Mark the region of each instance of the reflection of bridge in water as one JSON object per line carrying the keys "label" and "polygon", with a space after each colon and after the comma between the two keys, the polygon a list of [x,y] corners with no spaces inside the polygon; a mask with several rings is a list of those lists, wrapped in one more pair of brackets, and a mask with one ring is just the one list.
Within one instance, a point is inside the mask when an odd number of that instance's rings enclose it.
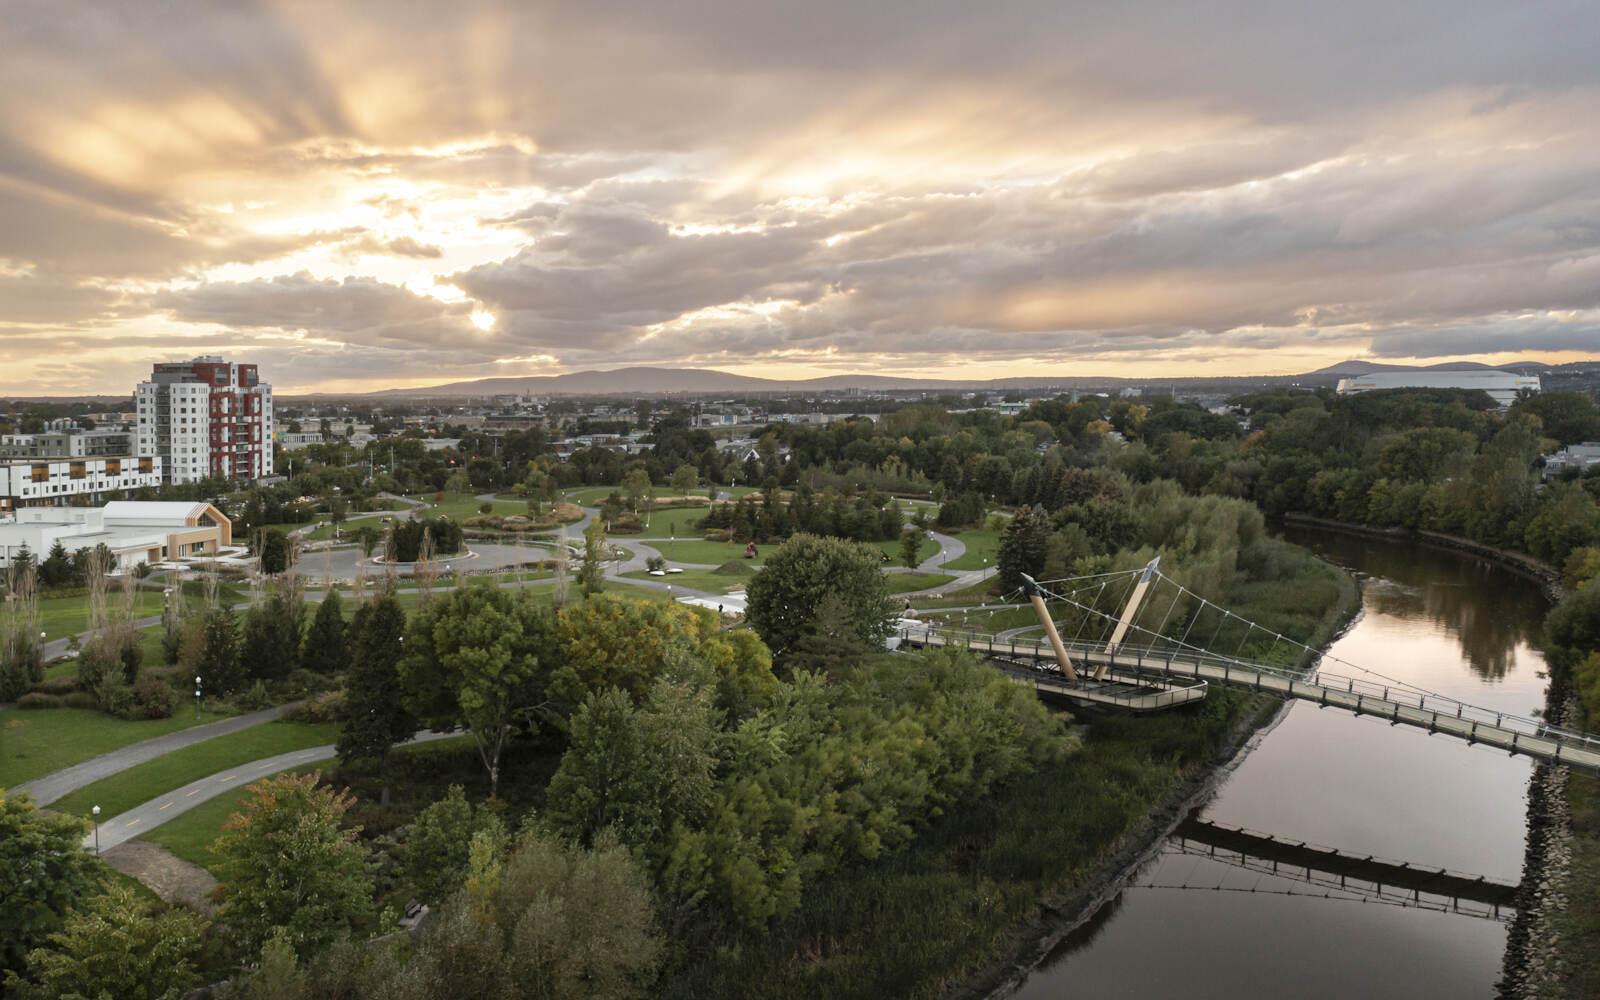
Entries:
{"label": "reflection of bridge in water", "polygon": [[[1546,762],[1600,773],[1600,737],[1469,704],[1334,658],[1217,606],[1161,574],[1154,559],[1144,569],[1052,582],[1080,585],[1059,594],[1025,577],[1025,590],[1040,619],[1048,641],[1011,638],[911,621],[902,622],[898,635],[901,646],[961,646],[1025,669],[1006,672],[1033,685],[1040,695],[1138,711],[1162,710],[1204,698],[1209,682],[1243,687],[1306,701],[1491,746]],[[1078,626],[1071,640],[1063,640],[1045,600],[1050,599]],[[1305,668],[1299,669],[1269,661],[1280,646]],[[1240,656],[1247,646],[1259,654],[1259,660]],[[1335,673],[1325,668],[1332,662],[1351,672]],[[1190,643],[1190,635],[1210,635],[1203,643]],[[1159,622],[1143,623],[1165,606]],[[1082,633],[1091,625],[1098,634],[1086,639]]]}
{"label": "reflection of bridge in water", "polygon": [[1514,906],[1519,886],[1490,879],[1367,856],[1350,854],[1326,847],[1282,839],[1191,817],[1178,826],[1169,837],[1164,853],[1204,857],[1236,868],[1316,887],[1322,892],[1237,887],[1187,881],[1181,884],[1148,883],[1145,887],[1275,892],[1359,901],[1369,901],[1500,919]]}

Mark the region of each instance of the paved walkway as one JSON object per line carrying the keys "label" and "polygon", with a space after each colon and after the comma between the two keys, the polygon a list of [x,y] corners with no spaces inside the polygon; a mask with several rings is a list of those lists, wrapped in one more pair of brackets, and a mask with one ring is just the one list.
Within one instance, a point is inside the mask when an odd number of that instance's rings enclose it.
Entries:
{"label": "paved walkway", "polygon": [[261,711],[188,728],[129,745],[14,787],[11,792],[28,792],[36,804],[43,806],[55,801],[75,790],[131,767],[179,749],[279,718],[291,705],[283,705]]}
{"label": "paved walkway", "polygon": [[[254,780],[291,768],[334,757],[337,751],[333,744],[292,751],[230,768],[197,780],[101,822],[98,828],[99,848],[104,852],[146,832],[197,806],[230,790],[243,788]],[[424,731],[417,734],[403,746],[438,740],[458,735],[454,732],[438,733]],[[86,848],[94,850],[96,833],[92,832],[82,840]]]}

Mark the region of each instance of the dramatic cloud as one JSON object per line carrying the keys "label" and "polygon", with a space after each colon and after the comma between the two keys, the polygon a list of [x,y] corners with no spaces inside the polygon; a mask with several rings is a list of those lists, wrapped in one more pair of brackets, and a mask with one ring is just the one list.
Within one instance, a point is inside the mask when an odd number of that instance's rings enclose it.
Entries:
{"label": "dramatic cloud", "polygon": [[360,388],[641,363],[711,365],[776,376],[851,370],[957,375],[1299,371],[1349,357],[1420,359],[1593,356],[1600,338],[1600,75],[1590,53],[1600,11],[1559,1],[1521,5],[1353,2],[1327,8],[1079,2],[753,4],[731,0],[431,4],[274,2],[0,3],[0,348],[8,362],[0,392],[123,391],[151,361],[216,351],[256,360],[281,391]]}

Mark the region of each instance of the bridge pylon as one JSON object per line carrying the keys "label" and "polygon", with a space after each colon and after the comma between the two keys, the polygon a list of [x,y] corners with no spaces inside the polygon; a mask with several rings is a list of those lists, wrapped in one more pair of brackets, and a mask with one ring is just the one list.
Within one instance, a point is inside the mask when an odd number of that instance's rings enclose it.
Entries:
{"label": "bridge pylon", "polygon": [[[1105,649],[1105,653],[1109,655],[1115,654],[1137,614],[1151,583],[1159,575],[1158,571],[1159,555],[1146,565],[1135,586]],[[1102,679],[1107,663],[1102,663],[1093,674],[1094,679]]]}
{"label": "bridge pylon", "polygon": [[1076,684],[1078,680],[1077,673],[1046,607],[1041,589],[1033,578],[1025,574],[1021,574],[1024,592],[1029,599],[1041,623],[1053,650],[1059,666],[1068,683]]}

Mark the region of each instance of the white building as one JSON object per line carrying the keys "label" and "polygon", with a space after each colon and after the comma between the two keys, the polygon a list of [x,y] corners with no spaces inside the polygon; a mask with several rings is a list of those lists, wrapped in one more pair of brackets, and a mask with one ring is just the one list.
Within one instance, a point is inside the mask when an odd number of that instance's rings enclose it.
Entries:
{"label": "white building", "polygon": [[119,490],[129,493],[142,487],[159,487],[162,482],[161,458],[60,458],[25,461],[0,461],[0,514],[28,507],[60,507],[80,497],[90,503],[100,502],[108,491]]}
{"label": "white building", "polygon": [[8,566],[25,548],[36,559],[42,560],[58,540],[69,553],[105,543],[117,557],[116,569],[131,569],[141,562],[149,563],[215,554],[220,546],[231,544],[231,521],[215,507],[202,502],[113,502],[101,508],[29,508],[18,510],[15,521],[0,524],[0,568]]}
{"label": "white building", "polygon": [[1499,406],[1505,407],[1514,402],[1519,391],[1526,389],[1536,393],[1542,388],[1538,376],[1525,376],[1502,371],[1473,369],[1468,370],[1375,372],[1365,375],[1343,378],[1338,381],[1336,391],[1342,395],[1374,390],[1408,388],[1431,388],[1476,389],[1487,392]]}
{"label": "white building", "polygon": [[74,429],[69,431],[49,431],[42,433],[0,435],[0,457],[123,457],[133,455],[134,436],[130,431],[112,429],[88,431]]}
{"label": "white building", "polygon": [[1543,478],[1548,479],[1555,478],[1569,468],[1577,469],[1581,473],[1593,468],[1600,467],[1600,442],[1585,442],[1578,444],[1569,445],[1544,458]]}
{"label": "white building", "polygon": [[273,474],[273,408],[270,384],[260,383],[256,365],[228,362],[217,356],[203,356],[188,362],[156,363],[150,380],[139,384],[136,392],[137,454],[162,456],[167,483],[192,483],[208,477],[254,480]]}

